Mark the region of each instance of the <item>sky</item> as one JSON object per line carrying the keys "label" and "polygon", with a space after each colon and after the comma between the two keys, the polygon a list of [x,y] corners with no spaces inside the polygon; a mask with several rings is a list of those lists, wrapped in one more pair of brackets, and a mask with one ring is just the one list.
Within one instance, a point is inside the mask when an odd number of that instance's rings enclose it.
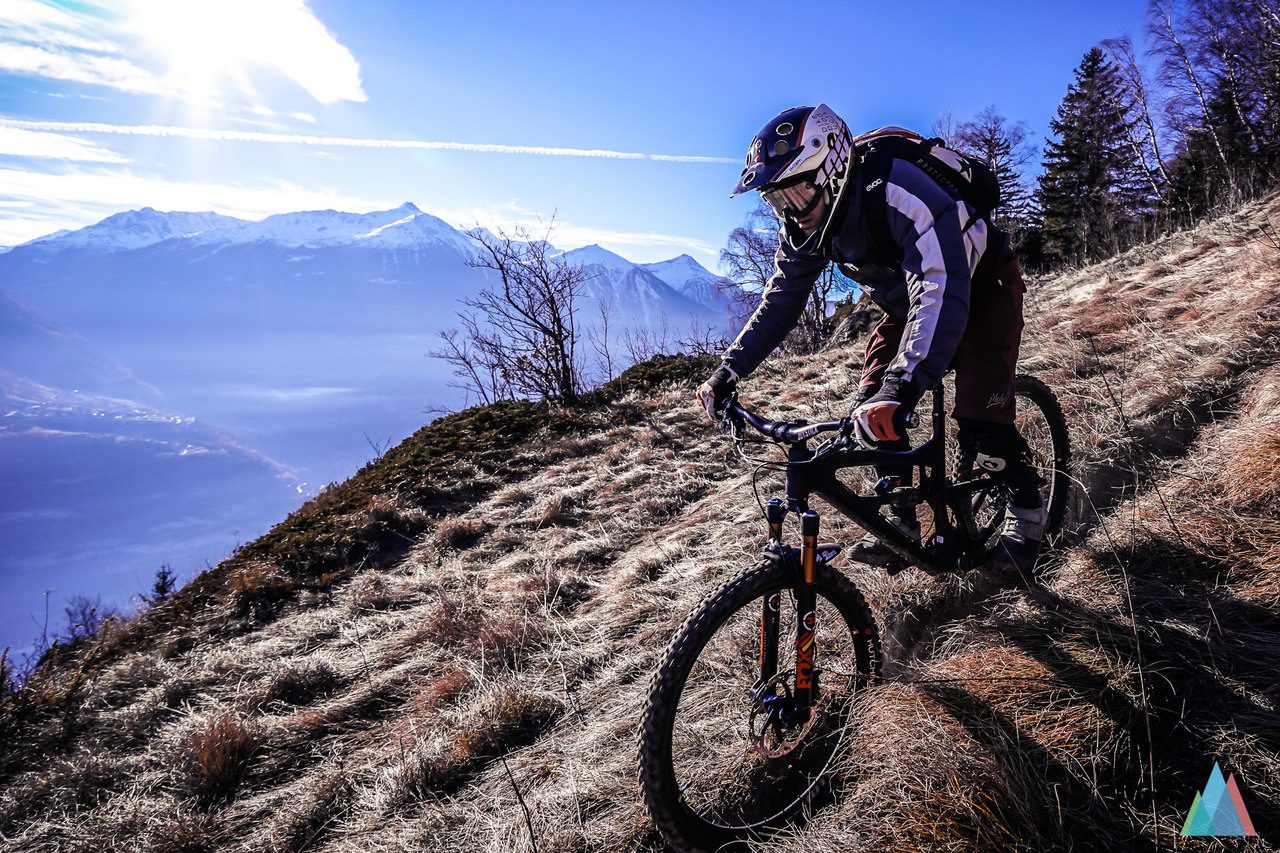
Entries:
{"label": "sky", "polygon": [[827,102],[856,131],[891,123],[924,130],[945,110],[963,120],[991,103],[1028,126],[1039,144],[1085,50],[1102,39],[1129,33],[1141,45],[1144,0],[995,0],[982,4],[904,2],[458,3],[421,0],[4,0],[0,5],[0,247],[89,224],[126,209],[207,210],[253,219],[280,212],[329,208],[365,212],[411,202],[459,227],[553,229],[551,240],[563,249],[596,243],[641,263],[687,253],[714,270],[719,249],[753,202],[727,198],[752,135],[774,114],[797,104]]}

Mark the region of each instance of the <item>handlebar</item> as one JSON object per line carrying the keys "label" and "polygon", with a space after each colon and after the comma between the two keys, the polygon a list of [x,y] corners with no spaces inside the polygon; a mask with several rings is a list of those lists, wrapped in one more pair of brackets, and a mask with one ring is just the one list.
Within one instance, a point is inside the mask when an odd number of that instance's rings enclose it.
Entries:
{"label": "handlebar", "polygon": [[[739,404],[736,394],[726,403],[725,420],[735,432],[740,434],[741,428],[744,423],[764,435],[777,441],[788,444],[794,444],[805,441],[820,433],[838,431],[846,427],[847,420],[825,421],[811,424],[803,421],[774,421],[761,417]],[[909,412],[900,418],[894,417],[899,428],[915,428],[919,423],[919,416],[914,412]]]}

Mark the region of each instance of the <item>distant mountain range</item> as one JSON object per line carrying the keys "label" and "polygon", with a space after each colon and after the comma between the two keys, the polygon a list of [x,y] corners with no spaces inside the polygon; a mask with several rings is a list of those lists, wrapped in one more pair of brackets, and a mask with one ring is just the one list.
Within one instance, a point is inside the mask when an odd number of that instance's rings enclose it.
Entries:
{"label": "distant mountain range", "polygon": [[[472,266],[481,247],[475,238],[409,203],[390,210],[359,214],[328,210],[279,214],[254,222],[207,212],[125,211],[79,230],[58,232],[0,252],[0,479],[7,499],[0,515],[0,534],[8,544],[0,576],[0,597],[27,611],[39,604],[39,590],[54,585],[61,595],[95,591],[121,602],[166,561],[187,574],[278,520],[302,495],[349,475],[388,440],[400,440],[432,417],[428,412],[465,404],[443,363],[425,357],[442,330],[454,325],[461,301],[489,283],[489,272]],[[715,276],[686,254],[657,264],[636,264],[597,245],[558,253],[591,273],[578,306],[585,328],[609,314],[611,336],[661,328],[672,346],[693,328],[724,329],[728,318]],[[30,638],[29,621],[10,631],[11,613],[3,613],[0,645]]]}

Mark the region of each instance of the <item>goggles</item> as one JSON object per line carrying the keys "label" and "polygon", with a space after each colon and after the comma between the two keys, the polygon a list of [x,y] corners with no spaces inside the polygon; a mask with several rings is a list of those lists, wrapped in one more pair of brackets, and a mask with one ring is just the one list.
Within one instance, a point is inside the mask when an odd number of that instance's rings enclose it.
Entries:
{"label": "goggles", "polygon": [[761,192],[764,199],[780,217],[801,218],[811,212],[819,202],[821,195],[819,188],[806,180],[780,187],[767,189]]}

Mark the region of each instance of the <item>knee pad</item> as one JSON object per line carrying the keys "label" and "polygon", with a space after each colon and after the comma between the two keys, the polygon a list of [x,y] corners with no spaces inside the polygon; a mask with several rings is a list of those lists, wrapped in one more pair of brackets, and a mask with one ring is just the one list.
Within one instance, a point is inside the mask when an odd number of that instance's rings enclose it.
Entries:
{"label": "knee pad", "polygon": [[1016,504],[1020,506],[1036,506],[1039,502],[1039,488],[1044,483],[1034,468],[1029,445],[1013,425],[984,422],[968,418],[957,418],[959,426],[957,438],[963,459],[966,463],[1004,479],[1012,489]]}
{"label": "knee pad", "polygon": [[1013,425],[984,422],[969,418],[957,418],[959,426],[957,439],[962,452],[976,466],[992,473],[1004,472],[1030,460],[1030,453],[1025,441]]}

